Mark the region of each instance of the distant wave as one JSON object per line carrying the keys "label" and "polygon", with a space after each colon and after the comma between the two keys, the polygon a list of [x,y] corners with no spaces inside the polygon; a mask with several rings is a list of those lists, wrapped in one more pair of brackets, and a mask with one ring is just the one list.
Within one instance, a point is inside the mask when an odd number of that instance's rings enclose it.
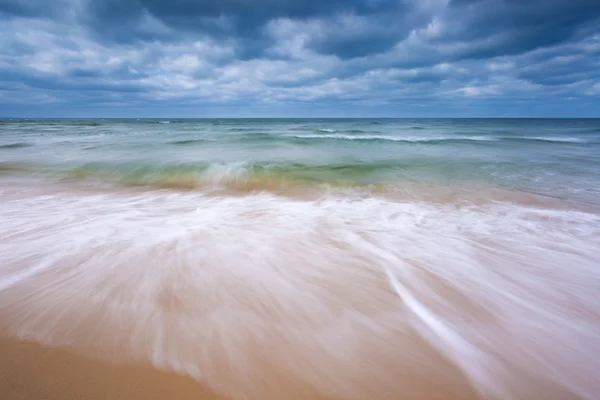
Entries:
{"label": "distant wave", "polygon": [[184,120],[165,120],[151,119],[147,119],[141,118],[143,119],[136,119],[137,124],[138,123],[145,124],[165,124],[178,123],[187,122]]}
{"label": "distant wave", "polygon": [[46,127],[49,126],[59,126],[62,128],[70,126],[83,126],[94,127],[103,126],[104,124],[98,121],[92,120],[73,120],[69,119],[63,120],[57,120],[35,119],[10,119],[6,120],[0,120],[0,125],[7,124],[18,124],[37,125]]}
{"label": "distant wave", "polygon": [[169,144],[176,145],[188,145],[202,143],[208,141],[205,139],[189,139],[185,140],[181,140],[173,141],[169,142]]}
{"label": "distant wave", "polygon": [[587,140],[581,139],[583,138],[567,137],[522,137],[517,139],[528,140],[544,142],[568,143],[587,143]]}
{"label": "distant wave", "polygon": [[334,129],[325,128],[324,128],[317,129],[318,132],[333,133],[337,131]]}
{"label": "distant wave", "polygon": [[17,143],[13,143],[4,145],[0,145],[0,149],[13,149],[30,147],[33,145],[31,144],[20,142]]}
{"label": "distant wave", "polygon": [[456,141],[494,141],[499,140],[495,137],[477,136],[453,136],[431,137],[408,137],[384,135],[370,135],[372,134],[362,135],[334,134],[303,134],[299,135],[288,135],[286,136],[301,139],[328,139],[341,140],[364,141],[371,141],[369,140],[380,141],[409,142],[413,143],[422,142],[433,142]]}
{"label": "distant wave", "polygon": [[232,190],[245,192],[262,191],[277,192],[282,189],[296,187],[306,188],[321,185],[329,187],[379,187],[378,179],[362,179],[375,176],[391,169],[406,168],[410,166],[387,162],[377,163],[306,164],[300,163],[264,163],[238,162],[236,163],[200,163],[178,164],[159,164],[155,165],[130,163],[123,164],[101,163],[90,163],[74,167],[56,168],[47,165],[31,164],[0,163],[0,171],[4,174],[28,174],[41,175],[71,181],[95,181],[130,186],[156,188],[167,188],[192,190],[196,189],[209,191]]}
{"label": "distant wave", "polygon": [[61,128],[65,126],[72,126],[95,127],[99,127],[105,125],[101,122],[96,120],[70,120],[65,122],[59,121],[61,122],[49,122],[39,121],[37,122],[43,124],[41,125],[61,126]]}
{"label": "distant wave", "polygon": [[[362,141],[390,141],[397,142],[420,143],[457,142],[491,142],[507,140],[508,141],[532,141],[562,143],[589,143],[585,139],[573,137],[523,137],[501,136],[435,136],[431,137],[425,136],[399,136],[375,134],[356,134],[336,133],[314,134],[305,134],[285,135],[288,137],[303,139],[328,139],[339,140]],[[355,131],[348,131],[348,133],[355,133]]]}
{"label": "distant wave", "polygon": [[75,126],[92,127],[96,127],[103,126],[103,123],[96,120],[87,120],[69,120],[64,122],[60,121],[54,122],[36,121],[36,123],[39,123],[43,125],[58,126],[62,128],[65,126]]}

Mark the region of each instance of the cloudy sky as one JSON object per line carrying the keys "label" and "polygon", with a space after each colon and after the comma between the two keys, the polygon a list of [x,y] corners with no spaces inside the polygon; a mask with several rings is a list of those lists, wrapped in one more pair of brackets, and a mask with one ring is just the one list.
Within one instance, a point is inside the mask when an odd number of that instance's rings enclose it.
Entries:
{"label": "cloudy sky", "polygon": [[360,117],[519,116],[600,116],[600,0],[0,0],[0,116],[9,117],[170,117],[355,116]]}

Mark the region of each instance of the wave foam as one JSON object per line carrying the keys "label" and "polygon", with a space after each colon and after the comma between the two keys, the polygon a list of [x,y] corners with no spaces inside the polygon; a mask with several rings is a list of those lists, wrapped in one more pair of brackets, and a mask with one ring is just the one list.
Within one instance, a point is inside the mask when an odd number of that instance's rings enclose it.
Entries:
{"label": "wave foam", "polygon": [[445,136],[433,137],[421,136],[407,137],[387,135],[374,135],[370,134],[366,135],[354,134],[300,134],[296,135],[288,135],[286,136],[302,139],[327,139],[350,140],[357,140],[361,141],[376,140],[402,142],[409,142],[413,143],[424,142],[463,141],[494,141],[498,138],[482,136]]}
{"label": "wave foam", "polygon": [[[573,137],[558,137],[546,136],[537,137],[493,136],[459,136],[455,135],[449,136],[414,136],[410,137],[389,135],[366,134],[344,134],[340,133],[324,134],[310,134],[285,135],[289,137],[303,139],[323,139],[354,140],[363,141],[374,140],[415,143],[457,142],[469,141],[480,142],[492,142],[504,140],[529,141],[549,142],[558,143],[589,143],[585,139]],[[322,132],[330,132],[327,130],[318,130]]]}
{"label": "wave foam", "polygon": [[198,379],[235,399],[282,398],[281,384],[306,399],[320,393],[349,399],[420,398],[467,398],[467,383],[488,398],[548,398],[547,393],[593,399],[599,391],[600,339],[598,332],[600,217],[594,214],[526,208],[505,204],[483,207],[459,207],[417,203],[397,203],[375,198],[324,197],[315,201],[297,201],[264,194],[240,197],[207,197],[194,193],[97,194],[30,192],[28,196],[3,194],[0,216],[0,315],[8,335],[56,346],[63,346],[119,361],[142,361]]}

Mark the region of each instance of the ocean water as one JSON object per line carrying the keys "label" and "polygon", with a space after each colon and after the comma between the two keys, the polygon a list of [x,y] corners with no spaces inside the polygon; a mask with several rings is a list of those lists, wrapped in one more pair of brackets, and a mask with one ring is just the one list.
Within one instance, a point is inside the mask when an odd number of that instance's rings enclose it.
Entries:
{"label": "ocean water", "polygon": [[233,399],[326,398],[359,399],[421,398],[560,399],[595,399],[600,388],[600,120],[554,119],[239,119],[167,120],[0,120],[0,309],[0,334],[121,362],[140,362],[192,377]]}

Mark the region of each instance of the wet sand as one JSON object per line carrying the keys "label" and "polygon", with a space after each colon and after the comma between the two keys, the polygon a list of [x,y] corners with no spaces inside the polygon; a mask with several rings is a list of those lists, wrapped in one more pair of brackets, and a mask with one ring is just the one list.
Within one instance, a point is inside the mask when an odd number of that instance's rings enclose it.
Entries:
{"label": "wet sand", "polygon": [[143,366],[109,364],[80,356],[66,350],[46,348],[36,344],[5,339],[0,341],[0,397],[4,400],[68,400],[72,399],[91,400],[160,400],[164,399],[191,400],[227,400],[192,379]]}
{"label": "wet sand", "polygon": [[[68,400],[72,399],[89,400],[171,400],[232,400],[219,394],[190,378],[157,370],[149,366],[108,363],[80,355],[64,349],[48,348],[35,343],[19,341],[11,339],[0,339],[0,392],[2,400]],[[473,399],[473,393],[468,390],[458,397],[456,392],[452,391],[447,392],[448,398],[436,391],[422,387],[418,392],[420,399]],[[334,398],[320,395],[306,397],[306,393],[295,392],[291,389],[286,395],[286,399],[305,399],[338,400]]]}

